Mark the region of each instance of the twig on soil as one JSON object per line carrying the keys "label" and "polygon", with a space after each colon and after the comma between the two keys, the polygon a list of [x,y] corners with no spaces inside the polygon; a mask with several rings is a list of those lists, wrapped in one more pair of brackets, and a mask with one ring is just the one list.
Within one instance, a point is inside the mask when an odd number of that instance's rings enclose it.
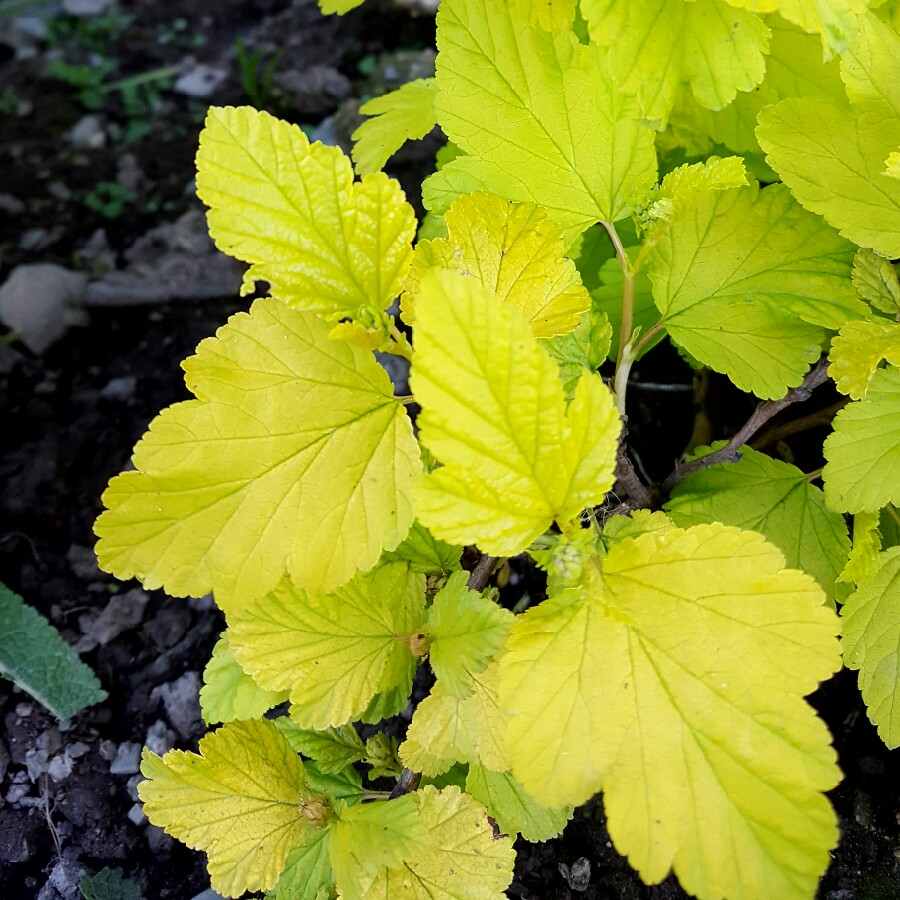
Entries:
{"label": "twig on soil", "polygon": [[41,790],[42,810],[50,832],[58,859],[62,859],[61,845],[57,829],[52,819],[50,804],[48,775],[46,773],[42,775],[41,784]]}
{"label": "twig on soil", "polygon": [[[480,591],[484,589],[499,560],[496,556],[482,555],[471,570],[466,586],[471,590]],[[416,790],[420,784],[421,773],[414,772],[408,768],[404,768],[397,780],[396,784],[390,793],[390,799],[394,799]]]}
{"label": "twig on soil", "polygon": [[813,367],[799,386],[791,390],[780,400],[762,402],[741,429],[720,449],[688,463],[679,462],[673,471],[663,483],[662,490],[667,496],[677,483],[689,475],[715,464],[723,462],[736,462],[740,457],[740,447],[748,443],[752,438],[769,420],[792,404],[808,400],[813,391],[828,379],[828,361],[824,357]]}

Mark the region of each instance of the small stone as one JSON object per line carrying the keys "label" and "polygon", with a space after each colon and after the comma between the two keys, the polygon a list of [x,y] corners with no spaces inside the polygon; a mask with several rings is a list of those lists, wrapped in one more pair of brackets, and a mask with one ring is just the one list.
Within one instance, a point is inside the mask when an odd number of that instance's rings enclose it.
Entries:
{"label": "small stone", "polygon": [[25,212],[26,206],[24,202],[17,197],[9,193],[4,192],[0,192],[0,212],[12,216],[19,216]]}
{"label": "small stone", "polygon": [[91,17],[99,15],[108,9],[113,5],[114,0],[62,0],[62,8],[64,12],[70,15],[78,17]]}
{"label": "small stone", "polygon": [[58,860],[49,874],[48,882],[66,900],[77,900],[81,895],[79,884],[85,872],[85,868],[80,863],[64,857]]}
{"label": "small stone", "polygon": [[174,838],[167,834],[160,828],[149,823],[144,832],[151,853],[155,855],[167,854],[171,852],[175,842]]}
{"label": "small stone", "polygon": [[16,266],[0,290],[0,321],[13,331],[34,353],[41,353],[64,335],[70,326],[80,320],[79,307],[86,283],[86,277],[81,273],[74,272],[52,263]]}
{"label": "small stone", "polygon": [[107,137],[102,118],[97,115],[91,114],[82,117],[70,130],[67,136],[70,143],[75,147],[81,149],[99,149],[105,146]]}
{"label": "small stone", "polygon": [[110,765],[110,773],[114,775],[131,775],[139,772],[141,759],[141,745],[135,742],[123,742],[119,746],[115,757]]}
{"label": "small stone", "polygon": [[291,105],[300,116],[314,119],[322,117],[334,111],[340,102],[352,95],[352,82],[334,67],[323,65],[315,65],[303,70],[291,69],[278,76],[276,80],[277,84],[291,95]]}
{"label": "small stone", "polygon": [[81,741],[77,741],[70,744],[66,747],[66,752],[72,759],[76,760],[84,756],[90,749],[90,745]]}
{"label": "small stone", "polygon": [[228,74],[226,70],[203,64],[198,64],[192,69],[179,77],[175,83],[173,90],[178,93],[197,98],[207,98],[213,95],[218,88],[226,79]]}
{"label": "small stone", "polygon": [[106,739],[102,739],[99,743],[99,751],[101,758],[111,763],[118,753],[118,747],[113,741]]}
{"label": "small stone", "polygon": [[65,780],[72,772],[74,765],[74,761],[69,753],[65,752],[52,758],[47,768],[47,773],[53,782],[59,783]]}
{"label": "small stone", "polygon": [[127,814],[128,819],[136,826],[140,827],[146,824],[148,820],[141,805],[136,802],[129,810]]}
{"label": "small stone", "polygon": [[128,781],[126,785],[126,789],[129,796],[134,802],[139,802],[139,796],[137,788],[140,783],[146,779],[139,773],[132,776]]}
{"label": "small stone", "polygon": [[80,579],[87,581],[95,580],[100,574],[96,555],[93,548],[80,545],[73,544],[69,549],[66,555],[66,559],[74,575]]}
{"label": "small stone", "polygon": [[145,744],[149,750],[157,755],[163,755],[173,748],[175,743],[175,735],[173,731],[167,727],[166,723],[161,720],[157,720],[149,729],[146,736]]}
{"label": "small stone", "polygon": [[190,670],[174,681],[159,686],[151,692],[151,699],[154,699],[154,695],[160,698],[170,723],[183,739],[188,740],[202,727],[199,702],[200,677],[198,672]]}
{"label": "small stone", "polygon": [[18,703],[15,708],[15,713],[18,717],[23,719],[28,718],[33,714],[34,708],[32,704],[28,703]]}
{"label": "small stone", "polygon": [[104,399],[125,402],[132,400],[136,392],[137,380],[134,376],[122,376],[113,378],[101,389],[100,396]]}
{"label": "small stone", "polygon": [[[95,619],[84,624],[84,637],[75,648],[80,652],[86,652],[98,645],[105,646],[124,632],[135,627],[141,623],[149,598],[145,591],[140,588],[134,588],[122,594],[114,596]],[[84,646],[92,643],[92,646]]]}
{"label": "small stone", "polygon": [[580,892],[586,891],[589,887],[591,875],[591,865],[588,859],[581,857],[572,864],[571,867],[561,863],[557,867],[568,885],[573,891]]}
{"label": "small stone", "polygon": [[208,889],[194,896],[191,900],[224,900],[221,895],[211,888]]}

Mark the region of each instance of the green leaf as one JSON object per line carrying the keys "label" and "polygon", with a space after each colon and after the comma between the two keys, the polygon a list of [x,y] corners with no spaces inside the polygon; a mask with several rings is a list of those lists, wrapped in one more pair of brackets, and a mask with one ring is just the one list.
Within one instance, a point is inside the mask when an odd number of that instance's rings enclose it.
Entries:
{"label": "green leaf", "polygon": [[503,748],[506,724],[497,699],[498,666],[492,664],[485,671],[472,675],[470,681],[471,692],[463,699],[453,696],[439,680],[430,694],[416,708],[404,742],[399,749],[400,758],[408,768],[431,777],[449,770],[455,762],[479,764],[493,771],[506,771],[509,766]]}
{"label": "green leaf", "polygon": [[460,544],[474,543],[487,553],[506,557],[522,551],[555,520],[562,523],[576,517],[583,508],[600,502],[611,487],[620,422],[610,393],[598,375],[583,374],[571,403],[566,409],[556,364],[538,344],[522,314],[487,292],[476,280],[446,271],[434,270],[423,281],[417,305],[417,323],[411,385],[422,410],[418,420],[421,442],[445,465],[419,480],[415,501],[418,518],[439,537]]}
{"label": "green leaf", "polygon": [[580,44],[572,32],[551,33],[517,19],[504,0],[444,0],[438,13],[437,108],[440,127],[467,155],[454,160],[425,182],[423,194],[427,208],[443,212],[455,195],[482,189],[514,201],[529,201],[545,208],[565,233],[567,242],[593,222],[624,219],[655,180],[656,166],[652,132],[637,122],[635,102],[618,89],[609,77],[603,53],[599,47]]}
{"label": "green leaf", "polygon": [[306,897],[319,900],[319,892],[326,892],[325,897],[331,897],[334,880],[328,853],[331,828],[319,828],[307,832],[299,843],[289,853],[285,867],[275,887],[267,896],[267,900],[295,900],[299,897]]}
{"label": "green leaf", "polygon": [[818,218],[802,209],[782,186],[775,185],[758,192],[755,187],[701,192],[692,206],[676,218],[657,243],[649,259],[654,298],[672,338],[700,362],[728,376],[738,387],[764,398],[779,398],[802,381],[810,362],[818,357],[822,334],[820,327],[837,329],[848,319],[863,317],[866,311],[849,281],[854,249]]}
{"label": "green leaf", "polygon": [[859,670],[859,685],[871,721],[876,725],[879,735],[889,748],[900,747],[900,548],[894,547],[880,554],[878,573],[850,596],[842,609],[844,659],[848,668]]}
{"label": "green leaf", "polygon": [[[681,528],[713,521],[760,533],[783,552],[789,567],[800,569],[813,576],[829,597],[835,598],[835,582],[845,565],[850,549],[847,527],[842,515],[826,508],[823,491],[808,482],[804,473],[793,465],[774,459],[745,446],[738,461],[716,464],[688,476],[678,484],[665,508],[672,520]],[[711,451],[723,446],[722,442],[707,449]]]}
{"label": "green leaf", "polygon": [[869,303],[876,309],[891,315],[900,314],[900,282],[896,269],[890,261],[870,250],[860,249],[855,256],[852,280],[860,297]]}
{"label": "green leaf", "polygon": [[428,575],[448,575],[459,568],[463,548],[437,539],[419,522],[414,522],[407,536],[395,550],[384,554],[383,561],[401,560],[408,562],[412,571]]}
{"label": "green leaf", "polygon": [[340,896],[348,899],[363,896],[360,886],[366,873],[375,873],[380,868],[401,864],[419,851],[426,839],[425,830],[418,814],[417,804],[414,795],[408,794],[389,801],[380,801],[349,807],[339,812],[339,820],[331,829],[329,844],[329,856]]}
{"label": "green leaf", "polygon": [[376,874],[364,876],[360,896],[366,900],[381,898],[397,898],[401,900],[435,900],[439,898],[477,898],[481,900],[505,900],[504,890],[511,883],[515,856],[510,838],[496,837],[483,807],[456,787],[448,787],[440,791],[429,785],[409,796],[415,800],[420,821],[428,836],[415,853],[404,858],[401,866],[379,870]]}
{"label": "green leaf", "polygon": [[457,198],[446,212],[447,237],[418,243],[402,300],[404,321],[414,323],[414,301],[424,275],[431,267],[442,267],[475,277],[491,292],[520,310],[531,325],[536,337],[547,337],[572,331],[579,321],[578,316],[590,307],[590,298],[583,286],[573,261],[564,255],[565,249],[560,231],[544,210],[530,203],[510,203],[493,195],[479,192]]}
{"label": "green leaf", "polygon": [[387,94],[369,100],[360,107],[360,113],[371,117],[356,129],[352,136],[354,142],[353,157],[358,174],[365,176],[383,169],[388,159],[408,141],[423,139],[436,125],[436,116],[434,106],[436,84],[434,78],[421,78],[404,84],[398,89]]}
{"label": "green leaf", "polygon": [[438,592],[428,613],[428,632],[430,636],[429,658],[435,674],[448,692],[461,699],[470,693],[470,677],[483,671],[504,643],[514,618],[511,613],[483,595],[466,588],[468,572],[460,571],[453,574],[442,590]]}
{"label": "green leaf", "polygon": [[107,510],[95,523],[99,565],[122,579],[138,577],[148,589],[162,587],[173,596],[202,596],[212,590],[225,610],[240,608],[275,587],[287,567],[296,585],[315,592],[330,590],[376,563],[383,549],[396,547],[413,521],[410,497],[413,479],[420,466],[418,449],[406,411],[395,399],[389,377],[368,353],[328,339],[328,326],[310,314],[289,309],[273,299],[256,300],[249,313],[237,313],[184,364],[187,384],[199,399],[173,405],[156,418],[134,452],[135,469],[113,479],[103,497]]}
{"label": "green leaf", "polygon": [[734,99],[738,91],[750,91],[763,79],[770,36],[769,28],[755,15],[730,9],[724,0],[697,0],[687,3],[682,0],[643,0],[639,3],[622,0],[582,0],[581,9],[588,22],[592,42],[609,48],[609,66],[614,78],[623,91],[636,96],[643,116],[657,124],[664,124],[673,106],[676,93],[682,83],[689,83],[697,102],[711,109],[721,109]]}
{"label": "green leaf", "polygon": [[881,319],[865,322],[847,322],[833,340],[829,355],[829,374],[835,382],[838,390],[856,400],[865,398],[870,380],[883,359],[895,366],[900,365],[900,324]]}
{"label": "green leaf", "polygon": [[397,754],[398,746],[397,740],[382,732],[378,732],[367,739],[365,747],[365,763],[371,767],[368,775],[369,781],[384,777],[398,778],[401,773],[403,767]]}
{"label": "green leaf", "polygon": [[85,875],[80,879],[79,887],[83,900],[143,900],[142,893],[136,883],[124,877],[121,868],[104,868],[93,875]]}
{"label": "green leaf", "polygon": [[853,516],[853,542],[846,566],[839,576],[840,581],[852,583],[859,586],[870,580],[876,573],[880,563],[881,537],[879,529],[879,512],[864,512]]}
{"label": "green leaf", "polygon": [[900,369],[892,367],[874,372],[864,400],[850,404],[839,411],[834,420],[834,431],[824,442],[824,454],[827,461],[823,474],[826,502],[831,509],[855,514],[866,511],[874,512],[889,503],[900,505]]}
{"label": "green leaf", "polygon": [[361,306],[385,310],[399,293],[411,256],[411,244],[416,228],[415,215],[398,183],[380,173],[370,174],[355,184],[351,162],[338,147],[311,144],[300,128],[249,107],[211,107],[199,142],[197,194],[210,209],[207,216],[211,235],[221,251],[251,264],[244,278],[243,293],[252,293],[256,281],[268,281],[272,295],[291,306],[320,312],[335,317],[354,314]]}
{"label": "green leaf", "polygon": [[138,792],[150,821],[192,848],[205,851],[209,857],[209,870],[213,888],[227,897],[238,897],[246,891],[265,890],[275,886],[291,851],[325,815],[324,799],[309,792],[302,763],[273,723],[263,719],[229,723],[199,741],[199,755],[174,749],[160,758],[145,748],[141,771],[147,780],[138,784]]}
{"label": "green leaf", "polygon": [[363,795],[362,780],[355,768],[349,766],[336,773],[321,772],[315,761],[306,760],[304,764],[309,787],[314,793],[326,795],[330,799],[334,800],[345,801],[349,804],[354,804],[362,802]]}
{"label": "green leaf", "polygon": [[842,74],[851,100],[789,99],[761,111],[757,136],[770,164],[806,208],[821,215],[845,237],[892,258],[900,256],[900,182],[885,174],[885,162],[900,137],[900,35],[871,13],[860,17],[858,37],[842,61]]}
{"label": "green leaf", "polygon": [[0,582],[0,674],[12,680],[60,719],[71,718],[86,707],[103,701],[107,696],[93,671],[79,659],[75,652],[48,621],[5,585]]}
{"label": "green leaf", "polygon": [[531,798],[509,772],[497,773],[480,766],[472,765],[466,780],[466,792],[483,804],[502,832],[512,836],[519,834],[526,840],[534,842],[545,841],[562,833],[573,812],[573,807],[550,808],[542,806]]}
{"label": "green leaf", "polygon": [[213,648],[212,656],[204,671],[203,682],[199,697],[203,721],[208,724],[263,717],[268,710],[289,699],[287,691],[269,691],[261,687],[241,668],[236,659],[226,630]]}
{"label": "green leaf", "polygon": [[295,751],[315,761],[320,771],[326,774],[335,774],[341,772],[347,766],[364,759],[366,755],[366,747],[353,726],[349,724],[334,728],[328,728],[319,731],[303,728],[288,717],[279,717],[273,721]]}
{"label": "green leaf", "polygon": [[[584,371],[595,373],[610,354],[613,336],[613,331],[608,315],[602,310],[598,300],[593,300],[590,310],[583,314],[579,323],[574,330],[565,335],[554,336],[543,341],[541,345],[558,365],[566,401],[571,403],[579,380]],[[621,309],[621,293],[618,308]],[[651,308],[656,312],[651,300]]]}
{"label": "green leaf", "polygon": [[585,568],[585,583],[554,596],[517,619],[501,662],[500,705],[507,717],[506,749],[514,776],[537,801],[549,805],[580,804],[602,788],[611,839],[649,885],[661,881],[672,868],[687,892],[702,897],[807,899],[812,896],[838,837],[834,814],[823,794],[841,779],[827,729],[803,698],[841,666],[837,615],[823,603],[824,593],[807,574],[785,568],[783,554],[757,534],[715,524],[648,534],[613,545],[603,560]]}
{"label": "green leaf", "polygon": [[340,726],[361,715],[375,695],[403,683],[418,662],[410,648],[409,638],[416,635],[424,622],[425,577],[410,572],[405,562],[384,565],[328,595],[311,595],[285,582],[250,607],[234,616],[231,622],[232,643],[239,663],[262,685],[271,690],[291,690],[291,718],[304,728],[320,730]]}

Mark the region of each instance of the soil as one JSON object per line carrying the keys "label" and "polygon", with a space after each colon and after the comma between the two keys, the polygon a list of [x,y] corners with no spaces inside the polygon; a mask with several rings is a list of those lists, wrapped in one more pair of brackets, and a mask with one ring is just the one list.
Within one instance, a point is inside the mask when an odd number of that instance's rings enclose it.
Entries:
{"label": "soil", "polygon": [[[147,823],[136,801],[136,748],[194,748],[203,731],[196,696],[200,675],[224,622],[208,600],[184,601],[116,582],[96,567],[91,527],[107,480],[126,466],[133,446],[156,411],[187,396],[177,363],[234,312],[247,306],[235,293],[215,299],[184,298],[169,303],[92,309],[89,320],[39,356],[15,341],[0,342],[0,579],[48,617],[97,673],[110,698],[63,724],[8,682],[0,680],[0,893],[3,900],[77,899],[80,874],[118,866],[142,888],[144,898],[190,900],[209,886],[203,859]],[[0,283],[20,263],[51,262],[92,272],[124,264],[124,253],[140,236],[197,206],[190,189],[197,133],[207,104],[245,103],[249,90],[263,90],[268,108],[305,126],[347,135],[360,98],[389,89],[404,65],[427,66],[434,22],[374,3],[344,18],[321,18],[312,0],[167,0],[131,0],[92,20],[65,16],[50,2],[41,14],[46,31],[31,41],[0,33]],[[867,720],[852,673],[844,673],[812,697],[831,729],[846,779],[831,796],[841,820],[842,840],[819,892],[827,900],[886,900],[900,897],[900,801],[897,756],[886,750]],[[640,461],[655,480],[664,476],[692,436],[726,436],[746,418],[749,401],[716,378],[706,384],[706,418],[695,419],[693,374],[675,353],[660,349],[636,368],[630,426]],[[562,836],[539,846],[521,843],[510,898],[684,898],[674,879],[646,888],[610,844],[599,801],[580,809]],[[190,69],[188,56],[224,71],[224,80],[209,98],[175,93],[173,77],[157,80],[139,102],[110,91],[91,109],[81,89],[48,75],[52,61],[108,67],[107,82],[171,66]],[[115,596],[127,593],[141,613],[98,646],[97,618]],[[243,76],[234,50],[238,38],[265,60],[284,46],[271,86]],[[435,147],[426,142],[401,157],[394,170],[414,199]],[[512,605],[525,590],[537,597],[542,589],[537,572],[516,562],[517,579],[505,598]],[[301,96],[279,83],[316,66],[319,88]],[[98,115],[102,138],[81,146],[70,135],[87,115]],[[817,433],[780,449],[814,457]]]}

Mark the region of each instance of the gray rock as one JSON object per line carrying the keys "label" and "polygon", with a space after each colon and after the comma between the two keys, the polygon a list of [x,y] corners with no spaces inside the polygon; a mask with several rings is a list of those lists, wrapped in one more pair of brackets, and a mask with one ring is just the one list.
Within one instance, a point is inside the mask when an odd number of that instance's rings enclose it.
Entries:
{"label": "gray rock", "polygon": [[87,581],[95,580],[100,574],[96,555],[93,548],[80,545],[72,544],[67,552],[66,559],[74,575],[80,579]]}
{"label": "gray rock", "polygon": [[135,742],[123,742],[119,746],[115,757],[110,765],[110,774],[115,775],[132,775],[138,773],[140,769],[141,757],[141,745]]}
{"label": "gray rock", "polygon": [[290,104],[301,117],[319,118],[334,111],[340,102],[352,95],[352,83],[348,78],[332,66],[315,65],[305,69],[291,69],[279,75],[276,79],[278,86],[290,95]]}
{"label": "gray rock", "polygon": [[135,803],[129,810],[127,814],[128,819],[136,826],[140,827],[147,823],[147,817],[139,803]]}
{"label": "gray rock", "polygon": [[91,17],[99,15],[108,9],[113,5],[114,0],[62,0],[62,7],[63,11],[70,15],[80,17]]}
{"label": "gray rock", "polygon": [[179,77],[175,83],[173,90],[178,93],[197,98],[207,98],[213,95],[226,79],[228,74],[226,70],[204,64],[198,64],[192,69]]}
{"label": "gray rock", "polygon": [[123,376],[111,379],[101,390],[100,395],[102,399],[114,400],[124,402],[128,402],[134,397],[138,380],[133,376]]}
{"label": "gray rock", "polygon": [[96,618],[82,624],[83,635],[76,645],[77,653],[87,652],[99,645],[104,646],[126,631],[139,625],[142,621],[149,597],[141,588],[134,588],[120,595],[114,596]]}
{"label": "gray rock", "polygon": [[148,823],[144,832],[150,851],[155,855],[161,855],[170,853],[175,843],[175,839],[166,833],[163,829]]}
{"label": "gray rock", "polygon": [[570,867],[562,863],[558,864],[559,871],[571,889],[577,892],[583,892],[587,890],[590,884],[591,872],[591,867],[590,862],[586,857],[581,857],[573,863]]}
{"label": "gray rock", "polygon": [[151,701],[157,696],[161,701],[169,721],[173,727],[184,740],[189,740],[202,729],[199,701],[199,692],[201,681],[199,673],[195,671],[188,671],[176,680],[159,686],[151,692]]}
{"label": "gray rock", "polygon": [[210,888],[194,896],[191,900],[224,900],[221,895],[216,892],[211,888]]}
{"label": "gray rock", "polygon": [[10,216],[18,216],[24,213],[26,209],[26,204],[20,199],[12,194],[4,192],[0,192],[0,212]]}
{"label": "gray rock", "polygon": [[47,767],[47,774],[54,783],[59,783],[67,779],[72,773],[74,766],[74,760],[68,752],[64,752],[53,757],[50,761]]}
{"label": "gray rock", "polygon": [[52,263],[17,266],[0,289],[0,321],[14,332],[34,353],[41,353],[62,337],[71,325],[83,323],[84,319],[80,306],[87,279],[82,273],[74,272]]}
{"label": "gray rock", "polygon": [[51,871],[44,888],[38,896],[38,900],[56,900],[56,897],[60,897],[64,900],[81,900],[80,882],[86,870],[81,864],[73,860],[63,857],[56,862]]}
{"label": "gray rock", "polygon": [[158,755],[163,755],[174,747],[176,737],[173,731],[167,727],[166,723],[161,720],[157,720],[149,729],[146,736],[145,743],[149,750]]}
{"label": "gray rock", "polygon": [[90,114],[82,117],[69,131],[67,137],[70,143],[75,147],[81,149],[100,149],[106,145],[107,136],[103,124],[103,120],[101,116],[94,114]]}

